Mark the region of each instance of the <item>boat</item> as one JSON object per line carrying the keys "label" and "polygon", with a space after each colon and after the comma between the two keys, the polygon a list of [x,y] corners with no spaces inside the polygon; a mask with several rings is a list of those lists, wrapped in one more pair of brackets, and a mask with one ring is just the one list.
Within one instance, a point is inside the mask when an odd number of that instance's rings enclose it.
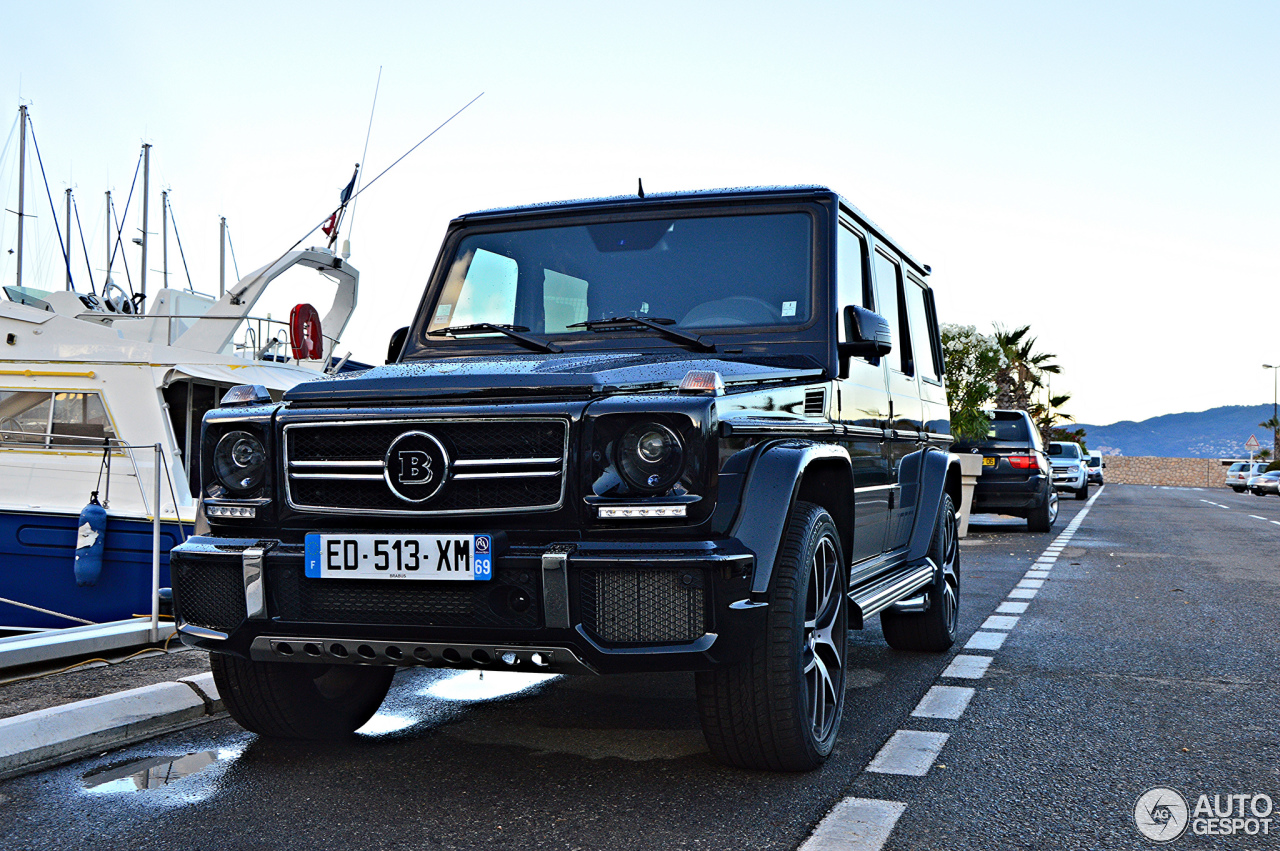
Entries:
{"label": "boat", "polygon": [[[132,295],[113,283],[87,294],[73,289],[69,272],[65,290],[41,290],[22,283],[20,255],[15,285],[4,286],[0,307],[0,633],[12,634],[116,621],[155,612],[157,586],[168,587],[168,552],[193,531],[200,487],[198,442],[202,417],[235,385],[259,385],[276,398],[298,383],[355,366],[335,349],[357,303],[359,271],[348,263],[349,249],[334,253],[335,231],[328,245],[291,250],[224,289],[219,297],[167,286],[145,294],[146,193],[144,189],[142,290]],[[309,303],[295,306],[288,322],[252,314],[265,291],[289,269],[312,269],[335,284],[332,303],[323,317]],[[88,532],[79,518],[92,493],[105,509],[105,547],[98,576],[77,575],[75,554]]]}

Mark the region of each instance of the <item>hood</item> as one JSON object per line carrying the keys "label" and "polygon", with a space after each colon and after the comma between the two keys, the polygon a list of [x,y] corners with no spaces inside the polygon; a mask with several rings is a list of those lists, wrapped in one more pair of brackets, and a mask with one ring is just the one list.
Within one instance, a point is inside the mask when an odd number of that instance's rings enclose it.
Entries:
{"label": "hood", "polygon": [[815,380],[823,376],[824,370],[808,357],[776,359],[763,356],[731,360],[685,353],[601,352],[551,355],[532,354],[416,361],[388,365],[297,385],[284,395],[286,401],[310,405],[347,404],[407,404],[418,400],[544,396],[590,396],[622,391],[675,390],[689,370],[712,370],[720,373],[727,387],[755,385],[764,382]]}

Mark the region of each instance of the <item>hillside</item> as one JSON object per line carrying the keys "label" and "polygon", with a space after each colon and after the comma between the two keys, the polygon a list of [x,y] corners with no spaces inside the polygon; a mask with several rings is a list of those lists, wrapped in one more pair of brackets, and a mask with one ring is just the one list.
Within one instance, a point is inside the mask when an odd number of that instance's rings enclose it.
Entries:
{"label": "hillside", "polygon": [[1204,411],[1163,415],[1139,422],[1123,421],[1108,425],[1079,425],[1088,432],[1085,440],[1089,449],[1099,451],[1106,455],[1216,458],[1248,458],[1245,442],[1254,434],[1263,448],[1271,449],[1273,440],[1271,432],[1257,425],[1270,418],[1273,410],[1271,405],[1251,406],[1225,406]]}

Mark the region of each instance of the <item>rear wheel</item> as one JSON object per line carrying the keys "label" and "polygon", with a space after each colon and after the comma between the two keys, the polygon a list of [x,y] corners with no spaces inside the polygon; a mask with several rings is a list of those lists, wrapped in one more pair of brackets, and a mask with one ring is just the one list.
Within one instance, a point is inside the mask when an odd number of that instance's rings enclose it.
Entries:
{"label": "rear wheel", "polygon": [[316,739],[339,738],[350,734],[365,724],[378,708],[390,687],[395,668],[280,662],[260,662],[216,652],[210,654],[210,665],[219,694],[230,714],[242,727],[265,736],[285,738]]}
{"label": "rear wheel", "polygon": [[696,679],[699,710],[704,734],[712,754],[720,761],[744,768],[801,772],[819,767],[830,753],[840,726],[845,696],[844,668],[847,638],[846,575],[838,530],[827,510],[808,502],[794,505],[774,571],[764,634],[756,639],[746,660],[737,665],[698,673]]}
{"label": "rear wheel", "polygon": [[928,589],[929,607],[923,612],[905,613],[890,609],[881,612],[881,625],[887,643],[896,650],[940,652],[951,647],[955,640],[958,620],[959,576],[958,524],[952,499],[945,493],[928,555],[939,569],[934,582]]}
{"label": "rear wheel", "polygon": [[1033,532],[1045,532],[1050,531],[1058,515],[1058,496],[1055,489],[1050,486],[1046,497],[1042,505],[1030,511],[1027,518],[1028,529]]}

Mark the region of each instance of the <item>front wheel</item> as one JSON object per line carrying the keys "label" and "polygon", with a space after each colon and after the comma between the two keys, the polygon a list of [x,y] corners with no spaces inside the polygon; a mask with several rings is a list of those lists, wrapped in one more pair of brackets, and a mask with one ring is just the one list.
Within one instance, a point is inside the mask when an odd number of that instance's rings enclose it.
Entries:
{"label": "front wheel", "polygon": [[723,762],[744,768],[803,772],[819,767],[831,752],[841,721],[845,697],[844,669],[847,637],[846,574],[838,529],[826,510],[811,503],[796,503],[791,510],[784,539],[773,574],[764,634],[756,638],[746,660],[737,665],[698,673],[696,679],[699,711],[704,734],[713,756]]}
{"label": "front wheel", "polygon": [[958,625],[959,572],[958,523],[951,495],[944,494],[928,555],[938,569],[933,584],[928,588],[929,606],[924,612],[907,613],[888,609],[881,613],[881,626],[887,643],[893,648],[899,650],[939,652],[949,649],[954,643]]}
{"label": "front wheel", "polygon": [[377,710],[389,689],[395,669],[391,667],[253,661],[213,651],[210,655],[210,665],[219,694],[230,714],[242,727],[265,736],[282,738],[329,739],[347,736],[365,724]]}
{"label": "front wheel", "polygon": [[1086,479],[1085,484],[1075,491],[1075,500],[1084,500],[1088,499],[1089,484]]}

